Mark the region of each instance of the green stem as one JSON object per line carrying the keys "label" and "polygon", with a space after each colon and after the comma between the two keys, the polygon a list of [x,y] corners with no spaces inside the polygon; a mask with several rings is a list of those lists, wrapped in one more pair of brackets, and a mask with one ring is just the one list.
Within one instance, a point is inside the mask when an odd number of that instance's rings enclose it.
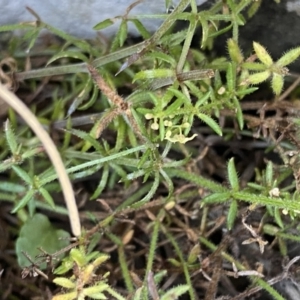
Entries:
{"label": "green stem", "polygon": [[160,218],[163,216],[164,210],[160,210],[155,220],[153,229],[151,237],[150,247],[149,248],[147,265],[146,269],[145,284],[146,286],[147,275],[152,269],[155,253],[155,249],[156,249],[159,231],[160,225]]}
{"label": "green stem", "polygon": [[162,227],[164,233],[173,246],[177,255],[178,255],[180,261],[182,266],[186,282],[189,287],[189,292],[190,298],[191,300],[195,300],[196,298],[195,293],[193,287],[188,269],[187,264],[184,259],[183,256],[182,252],[178,244],[171,234],[167,231],[167,229]]}
{"label": "green stem", "polygon": [[199,186],[203,188],[206,188],[212,191],[217,192],[223,192],[227,190],[221,185],[203,177],[198,175],[194,173],[187,172],[181,169],[175,169],[171,168],[173,169],[166,169],[167,174],[172,177],[177,177],[194,183]]}
{"label": "green stem", "polygon": [[118,252],[120,265],[122,272],[123,277],[125,282],[126,288],[129,293],[131,293],[135,290],[134,289],[129,271],[123,245],[122,245],[118,247]]}
{"label": "green stem", "polygon": [[[198,23],[196,19],[197,15],[197,6],[196,8],[193,4],[192,9],[193,16],[192,14],[192,20],[190,20],[190,24],[187,32],[187,36],[184,43],[181,53],[176,69],[177,74],[182,72],[186,59],[188,52],[190,48],[193,37]],[[194,1],[191,2],[194,3]]]}
{"label": "green stem", "polygon": [[129,271],[125,254],[124,250],[124,246],[120,238],[117,236],[109,232],[106,232],[107,235],[112,241],[114,243],[118,246],[118,254],[119,262],[126,287],[127,291],[131,294],[134,290],[133,284],[131,278]]}
{"label": "green stem", "polygon": [[[18,81],[22,81],[27,79],[44,77],[47,76],[61,75],[66,74],[80,73],[81,72],[88,73],[87,64],[85,63],[77,63],[79,64],[74,64],[62,66],[50,67],[39,69],[21,72],[15,74],[15,79]],[[125,48],[96,59],[91,63],[95,67],[99,67],[104,65],[121,59],[131,55],[139,51],[145,42],[143,42],[138,44]]]}

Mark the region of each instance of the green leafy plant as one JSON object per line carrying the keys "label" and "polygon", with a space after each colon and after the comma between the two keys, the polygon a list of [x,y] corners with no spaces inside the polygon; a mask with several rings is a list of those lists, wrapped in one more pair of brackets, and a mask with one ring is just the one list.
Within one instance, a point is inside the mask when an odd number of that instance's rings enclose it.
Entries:
{"label": "green leafy plant", "polygon": [[[52,298],[57,300],[66,299],[86,299],[86,297],[94,299],[107,299],[104,294],[104,292],[108,293],[116,299],[124,300],[122,299],[126,299],[120,295],[113,290],[106,282],[105,278],[109,274],[104,274],[102,280],[97,280],[97,284],[94,284],[94,278],[96,269],[109,258],[107,255],[94,252],[88,255],[87,255],[82,248],[81,250],[75,248],[70,251],[70,256],[69,260],[64,262],[64,266],[56,270],[55,273],[62,274],[69,269],[72,268],[76,269],[76,273],[69,279],[65,277],[56,277],[53,282],[62,287],[69,290],[67,292],[56,296]],[[64,267],[68,266],[67,269]]]}
{"label": "green leafy plant", "polygon": [[242,66],[249,70],[261,71],[251,74],[246,80],[247,83],[258,84],[266,80],[270,77],[272,77],[272,89],[276,95],[279,95],[282,91],[284,83],[284,77],[288,74],[289,70],[285,67],[295,61],[300,55],[300,47],[290,50],[286,53],[278,60],[275,63],[264,47],[258,43],[254,41],[253,46],[255,54],[260,61],[260,63],[251,62],[247,62]]}

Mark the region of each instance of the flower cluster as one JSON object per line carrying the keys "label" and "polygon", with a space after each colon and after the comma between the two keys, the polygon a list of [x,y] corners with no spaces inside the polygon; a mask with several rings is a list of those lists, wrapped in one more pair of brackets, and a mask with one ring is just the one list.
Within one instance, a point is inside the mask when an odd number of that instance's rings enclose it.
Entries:
{"label": "flower cluster", "polygon": [[[186,122],[180,125],[174,125],[172,121],[174,117],[173,115],[169,115],[169,120],[164,120],[163,125],[168,128],[165,133],[165,137],[164,139],[174,143],[178,142],[179,143],[184,144],[189,141],[193,139],[198,135],[194,134],[190,137],[185,136],[182,132],[183,129],[186,129],[191,127],[190,123]],[[146,119],[149,120],[153,119],[153,123],[149,127],[153,130],[159,130],[159,128],[158,117],[157,117],[150,113],[147,113],[145,116]]]}

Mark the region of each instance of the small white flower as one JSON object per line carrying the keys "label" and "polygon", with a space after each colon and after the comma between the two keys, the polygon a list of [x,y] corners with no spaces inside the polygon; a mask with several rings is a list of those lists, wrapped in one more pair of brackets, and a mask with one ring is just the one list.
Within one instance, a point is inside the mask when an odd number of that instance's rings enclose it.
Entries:
{"label": "small white flower", "polygon": [[148,120],[149,120],[154,118],[154,115],[150,113],[146,113],[148,114],[145,114],[145,118]]}
{"label": "small white flower", "polygon": [[198,135],[196,134],[192,135],[194,136],[188,137],[187,137],[182,134],[175,134],[172,138],[171,135],[171,131],[167,131],[165,138],[167,140],[172,141],[170,142],[175,143],[177,142],[183,144],[184,144],[189,141],[193,139]]}
{"label": "small white flower", "polygon": [[152,123],[151,125],[151,129],[156,130],[160,129],[159,128],[159,127],[158,123]]}
{"label": "small white flower", "polygon": [[270,197],[279,197],[280,196],[280,192],[279,188],[276,187],[276,188],[271,189],[269,192]]}

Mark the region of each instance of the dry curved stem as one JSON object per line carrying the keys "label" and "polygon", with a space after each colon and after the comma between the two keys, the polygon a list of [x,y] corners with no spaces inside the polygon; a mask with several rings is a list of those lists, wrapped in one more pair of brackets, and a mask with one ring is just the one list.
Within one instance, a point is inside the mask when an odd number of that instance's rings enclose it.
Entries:
{"label": "dry curved stem", "polygon": [[69,215],[71,226],[72,231],[75,236],[79,236],[81,233],[81,229],[79,215],[72,186],[68,176],[61,158],[58,152],[56,147],[46,131],[43,128],[35,116],[21,100],[0,83],[0,97],[12,107],[26,122],[30,128],[31,128],[41,141],[56,171],[61,185],[65,200]]}

